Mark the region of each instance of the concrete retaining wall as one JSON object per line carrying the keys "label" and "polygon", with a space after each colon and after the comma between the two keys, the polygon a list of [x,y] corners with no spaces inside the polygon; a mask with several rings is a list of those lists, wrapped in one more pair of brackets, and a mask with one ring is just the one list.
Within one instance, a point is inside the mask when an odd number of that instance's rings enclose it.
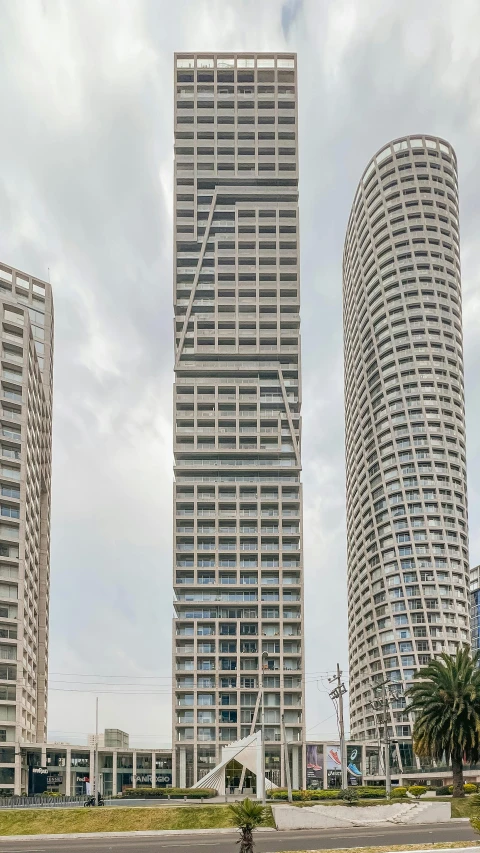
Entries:
{"label": "concrete retaining wall", "polygon": [[273,805],[272,809],[277,829],[282,830],[289,830],[354,826],[368,826],[386,824],[421,824],[446,822],[451,819],[451,804],[447,802],[438,802],[434,803],[422,801],[423,802],[403,803],[363,807],[332,806],[318,805],[300,808],[288,805]]}

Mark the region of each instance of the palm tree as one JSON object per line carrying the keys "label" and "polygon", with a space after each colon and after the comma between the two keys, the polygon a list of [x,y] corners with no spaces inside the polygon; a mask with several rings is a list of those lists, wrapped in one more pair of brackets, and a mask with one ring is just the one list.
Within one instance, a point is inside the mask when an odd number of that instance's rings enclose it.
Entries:
{"label": "palm tree", "polygon": [[231,812],[234,825],[238,827],[240,831],[240,838],[238,842],[240,844],[239,853],[253,853],[254,849],[253,834],[253,829],[263,823],[266,814],[266,810],[261,804],[246,798],[245,800],[230,805],[229,808]]}
{"label": "palm tree", "polygon": [[406,693],[409,703],[408,709],[415,714],[413,733],[414,749],[417,755],[441,761],[445,758],[452,763],[453,797],[463,797],[463,760],[469,763],[476,763],[480,757],[480,685],[479,652],[472,657],[468,648],[458,649],[455,658],[445,653],[416,672],[414,677],[416,681]]}

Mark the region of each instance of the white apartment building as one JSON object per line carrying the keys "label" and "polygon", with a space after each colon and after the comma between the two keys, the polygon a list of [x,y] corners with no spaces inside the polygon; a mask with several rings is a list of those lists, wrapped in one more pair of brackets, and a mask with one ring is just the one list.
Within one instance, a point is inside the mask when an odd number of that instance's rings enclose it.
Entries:
{"label": "white apartment building", "polygon": [[[344,329],[350,678],[350,714],[352,739],[373,739],[382,723],[372,707],[373,686],[386,681],[408,686],[416,670],[441,652],[454,653],[459,645],[469,643],[469,578],[462,324],[457,166],[456,154],[449,143],[436,137],[419,135],[397,139],[382,148],[368,163],[357,189],[348,224],[344,255]],[[405,710],[405,698],[399,694],[392,703],[388,721],[391,735],[405,741],[411,736],[412,721]]]}
{"label": "white apartment building", "polygon": [[18,794],[23,786],[19,752],[15,744],[44,742],[46,738],[47,706],[50,522],[52,378],[53,368],[53,304],[50,284],[1,263],[0,268],[0,296],[2,351],[1,395],[0,542],[0,791],[13,783]]}
{"label": "white apartment building", "polygon": [[176,54],[175,59],[175,201],[174,234],[175,381],[174,589],[173,660],[173,784],[191,785],[219,763],[222,746],[256,731],[264,712],[267,775],[280,785],[286,781],[281,754],[283,715],[295,786],[301,786],[305,771],[304,748],[302,489],[300,478],[301,400],[299,294],[297,87],[296,58],[291,54],[210,54]]}

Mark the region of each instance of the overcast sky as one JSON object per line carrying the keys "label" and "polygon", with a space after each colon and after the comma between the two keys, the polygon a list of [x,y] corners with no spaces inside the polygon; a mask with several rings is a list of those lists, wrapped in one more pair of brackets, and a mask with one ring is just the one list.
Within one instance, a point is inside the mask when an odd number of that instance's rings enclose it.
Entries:
{"label": "overcast sky", "polygon": [[[342,356],[341,268],[344,233],[356,185],[368,160],[381,145],[402,134],[425,133],[443,135],[455,146],[459,161],[463,279],[471,561],[480,563],[480,275],[479,271],[480,195],[480,4],[473,0],[238,0],[0,0],[0,260],[45,279],[50,269],[55,305],[54,444],[51,600],[49,737],[80,742],[94,726],[95,690],[100,691],[100,725],[124,728],[138,745],[170,744],[172,575],[172,235],[173,51],[298,51],[304,434],[307,720],[308,737],[334,736],[333,708],[318,673],[347,663]],[[120,682],[131,695],[109,696]]]}

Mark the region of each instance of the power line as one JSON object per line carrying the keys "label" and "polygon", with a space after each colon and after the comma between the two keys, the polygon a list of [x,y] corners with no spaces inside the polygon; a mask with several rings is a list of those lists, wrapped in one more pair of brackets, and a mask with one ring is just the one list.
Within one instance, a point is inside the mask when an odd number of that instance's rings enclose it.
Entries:
{"label": "power line", "polygon": [[305,731],[307,731],[307,732],[311,731],[318,726],[325,722],[329,720],[336,715],[333,713],[326,718],[318,722],[313,726]]}
{"label": "power line", "polygon": [[[169,681],[173,680],[173,676],[163,676],[159,675],[157,676],[135,675],[130,674],[126,675],[120,675],[118,674],[110,675],[94,673],[81,674],[69,672],[51,672],[50,675],[84,678],[106,678],[111,679],[117,678],[122,679],[126,678],[145,679],[169,680]],[[335,670],[330,670],[328,671],[319,671],[305,672],[305,676],[325,676],[334,674]]]}

